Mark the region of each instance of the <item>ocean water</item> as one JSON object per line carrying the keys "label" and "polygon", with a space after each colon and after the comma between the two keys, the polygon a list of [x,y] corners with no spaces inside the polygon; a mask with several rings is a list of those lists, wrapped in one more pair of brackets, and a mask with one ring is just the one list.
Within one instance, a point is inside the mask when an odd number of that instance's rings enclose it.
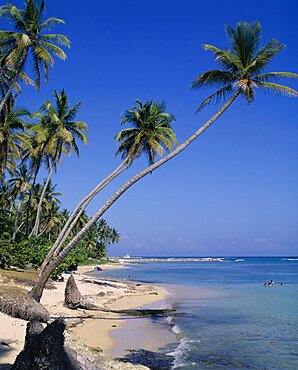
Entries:
{"label": "ocean water", "polygon": [[[163,326],[165,322],[177,336],[177,342],[160,349],[161,354],[170,359],[170,366],[162,368],[187,370],[202,369],[223,369],[227,370],[240,369],[298,369],[298,258],[292,257],[252,258],[237,257],[233,258],[224,258],[222,262],[163,262],[132,264],[129,268],[102,272],[107,276],[134,280],[166,285],[172,294],[166,304],[176,309],[175,313],[166,319],[160,319]],[[271,287],[263,286],[271,280],[284,284]],[[159,370],[158,363],[154,368]]]}

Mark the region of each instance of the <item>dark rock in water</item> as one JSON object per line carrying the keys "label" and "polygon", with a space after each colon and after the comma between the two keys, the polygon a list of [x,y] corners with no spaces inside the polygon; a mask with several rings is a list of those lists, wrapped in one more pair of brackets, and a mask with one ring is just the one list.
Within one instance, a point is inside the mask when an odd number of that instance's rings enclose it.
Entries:
{"label": "dark rock in water", "polygon": [[171,370],[173,363],[173,357],[169,355],[159,352],[154,352],[142,349],[137,350],[130,350],[128,354],[123,358],[117,360],[124,362],[128,362],[137,365],[141,365],[149,367],[152,370]]}

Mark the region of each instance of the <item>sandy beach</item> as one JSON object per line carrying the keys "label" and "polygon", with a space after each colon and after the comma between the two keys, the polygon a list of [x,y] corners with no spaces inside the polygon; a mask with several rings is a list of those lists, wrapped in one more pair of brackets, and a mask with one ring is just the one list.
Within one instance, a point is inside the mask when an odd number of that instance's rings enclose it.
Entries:
{"label": "sandy beach", "polygon": [[[123,357],[128,349],[143,349],[155,351],[165,344],[175,342],[175,335],[166,328],[158,325],[148,318],[130,317],[108,312],[80,310],[70,310],[64,306],[64,293],[66,281],[69,275],[64,274],[64,282],[55,282],[53,290],[45,290],[41,302],[51,314],[51,319],[60,316],[65,318],[67,324],[66,343],[77,351],[82,352],[88,356],[96,357],[103,369],[145,369],[145,366],[135,366],[114,361],[113,357]],[[94,266],[81,266],[74,275],[79,291],[98,307],[109,310],[145,308],[163,308],[168,294],[165,288],[134,282],[108,279],[86,275],[86,273],[93,270]],[[27,321],[15,319],[0,313],[1,330],[0,335],[0,369],[5,369],[4,364],[12,364],[16,356],[23,347]],[[103,269],[124,268],[123,265],[112,265],[105,265]]]}

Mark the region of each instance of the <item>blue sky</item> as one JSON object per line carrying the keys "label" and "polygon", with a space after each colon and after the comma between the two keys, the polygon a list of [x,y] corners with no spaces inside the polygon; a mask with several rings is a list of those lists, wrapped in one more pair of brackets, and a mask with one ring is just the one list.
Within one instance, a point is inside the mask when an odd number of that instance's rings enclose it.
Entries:
{"label": "blue sky", "polygon": [[[189,85],[194,77],[205,70],[216,67],[211,54],[202,50],[201,43],[209,43],[221,47],[227,46],[223,26],[227,24],[235,25],[239,20],[261,21],[264,43],[276,38],[287,45],[271,66],[272,71],[298,71],[297,36],[297,0],[252,1],[244,3],[231,0],[222,1],[118,0],[53,1],[47,0],[47,15],[65,19],[66,25],[55,30],[66,34],[71,38],[72,46],[66,62],[57,61],[48,84],[43,86],[39,93],[26,87],[19,104],[35,110],[55,90],[65,88],[73,103],[83,101],[80,118],[89,124],[89,145],[81,148],[81,158],[65,158],[54,180],[64,195],[62,204],[69,209],[120,162],[114,156],[116,148],[113,138],[119,129],[121,114],[133,105],[135,98],[166,100],[168,111],[176,115],[175,130],[180,143],[209,118],[216,109],[214,105],[194,116],[195,107],[212,91],[189,91]],[[255,104],[248,106],[240,99],[201,137],[178,157],[131,188],[105,215],[106,220],[122,234],[120,244],[111,248],[110,255],[235,255],[298,255],[298,172],[298,152],[297,99],[257,94]],[[143,157],[94,201],[88,212],[90,216],[128,178],[147,164]],[[288,80],[288,85],[298,89],[298,81]],[[23,1],[15,1],[19,6]]]}

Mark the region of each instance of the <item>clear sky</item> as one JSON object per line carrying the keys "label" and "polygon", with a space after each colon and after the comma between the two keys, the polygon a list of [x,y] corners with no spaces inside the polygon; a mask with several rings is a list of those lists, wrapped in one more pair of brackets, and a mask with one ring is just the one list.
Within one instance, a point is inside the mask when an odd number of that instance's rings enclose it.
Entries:
{"label": "clear sky", "polygon": [[[80,158],[65,158],[54,179],[63,195],[63,206],[70,208],[120,162],[114,156],[116,148],[113,138],[119,129],[121,114],[133,105],[135,98],[165,100],[168,111],[176,115],[175,130],[180,143],[209,118],[216,109],[214,105],[194,116],[195,107],[212,91],[189,91],[189,85],[193,78],[201,72],[216,67],[211,54],[201,48],[201,43],[208,43],[221,47],[227,46],[223,26],[227,24],[235,25],[240,20],[252,21],[259,20],[263,27],[264,43],[276,38],[287,45],[271,66],[271,71],[287,71],[298,72],[297,23],[298,4],[296,0],[207,1],[191,0],[111,0],[59,1],[47,0],[47,15],[65,19],[66,25],[54,30],[66,34],[71,38],[72,46],[66,62],[57,61],[49,82],[37,94],[33,89],[25,88],[19,104],[35,109],[56,89],[65,88],[73,103],[83,101],[80,118],[89,124],[89,145],[81,148]],[[249,106],[239,100],[201,137],[178,157],[139,182],[124,195],[103,217],[122,234],[121,242],[110,250],[111,255],[229,255],[298,255],[298,150],[297,99],[257,94],[255,103]],[[147,164],[143,157],[106,191],[95,200],[88,211],[90,215],[128,178]],[[288,85],[298,89],[298,81],[288,80]],[[10,0],[19,5],[23,2]]]}

